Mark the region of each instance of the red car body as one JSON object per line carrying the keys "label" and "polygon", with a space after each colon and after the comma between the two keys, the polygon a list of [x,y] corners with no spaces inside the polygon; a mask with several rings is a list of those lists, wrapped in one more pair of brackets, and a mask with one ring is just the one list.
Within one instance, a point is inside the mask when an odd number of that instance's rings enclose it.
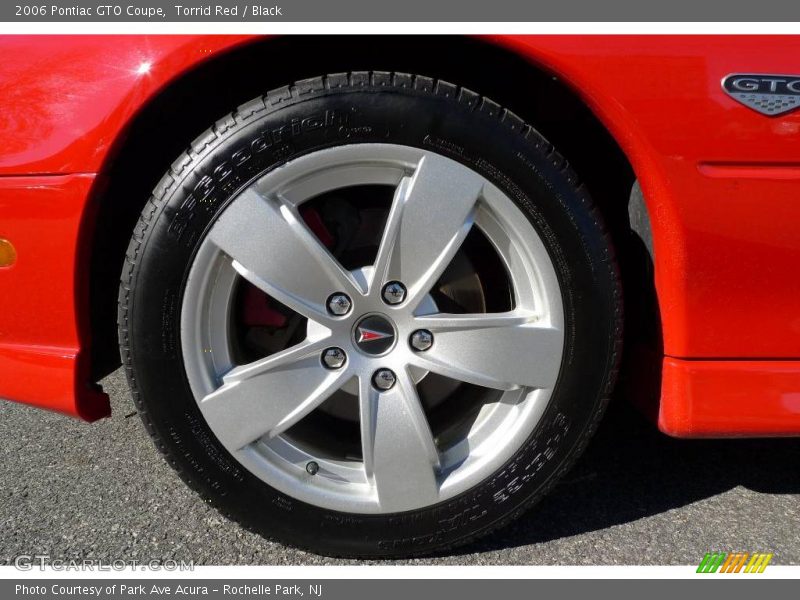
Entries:
{"label": "red car body", "polygon": [[[768,118],[726,96],[719,82],[730,73],[800,73],[800,38],[772,36],[513,36],[484,37],[485,44],[499,46],[564,81],[595,115],[624,152],[641,186],[652,229],[656,288],[664,341],[657,422],[662,431],[675,436],[800,435],[800,111]],[[0,237],[12,242],[18,259],[0,270],[0,397],[91,419],[108,415],[108,399],[92,381],[89,348],[92,338],[88,299],[88,264],[98,205],[94,200],[113,148],[120,143],[136,115],[170,85],[220,53],[255,42],[251,37],[211,36],[117,36],[7,37],[0,40],[3,55],[11,58],[0,65]]]}

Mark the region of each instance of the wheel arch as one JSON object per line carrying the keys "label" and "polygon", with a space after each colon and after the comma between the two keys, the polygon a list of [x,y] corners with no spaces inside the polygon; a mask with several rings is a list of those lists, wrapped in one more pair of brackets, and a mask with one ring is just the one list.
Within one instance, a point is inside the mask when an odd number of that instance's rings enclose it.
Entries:
{"label": "wheel arch", "polygon": [[[509,108],[537,129],[564,155],[585,183],[608,224],[620,260],[627,307],[627,332],[647,333],[646,343],[654,347],[660,365],[661,323],[655,291],[652,249],[636,233],[636,224],[648,223],[654,210],[649,191],[661,184],[650,179],[646,152],[620,116],[605,111],[605,105],[560,65],[503,37],[487,38],[414,36],[304,37],[257,38],[206,58],[153,93],[118,134],[102,166],[86,214],[92,225],[83,229],[85,260],[89,267],[87,307],[78,320],[90,341],[91,378],[97,381],[119,365],[116,326],[117,287],[128,240],[148,196],[171,161],[210,124],[242,102],[288,82],[325,73],[356,70],[386,70],[417,73],[443,79],[474,89]],[[649,174],[642,181],[644,194],[635,191],[636,171]],[[197,91],[214,90],[197,102]],[[265,66],[257,78],[253,76],[254,66]],[[448,53],[441,52],[442,43],[447,44]],[[656,230],[655,248],[661,246]]]}

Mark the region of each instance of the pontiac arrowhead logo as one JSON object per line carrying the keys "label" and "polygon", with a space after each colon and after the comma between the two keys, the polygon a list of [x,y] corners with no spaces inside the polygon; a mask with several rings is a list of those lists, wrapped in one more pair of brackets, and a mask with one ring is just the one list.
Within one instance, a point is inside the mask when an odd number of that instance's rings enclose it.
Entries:
{"label": "pontiac arrowhead logo", "polygon": [[387,352],[394,346],[396,339],[396,332],[394,326],[385,316],[374,314],[365,317],[357,324],[353,330],[353,339],[358,348],[366,354],[374,356],[380,356]]}
{"label": "pontiac arrowhead logo", "polygon": [[359,337],[358,342],[366,342],[392,337],[392,333],[387,333],[373,330],[362,327],[358,327]]}
{"label": "pontiac arrowhead logo", "polygon": [[730,74],[722,80],[722,89],[731,97],[748,107],[764,115],[774,116],[786,113],[800,107],[800,75],[741,74]]}

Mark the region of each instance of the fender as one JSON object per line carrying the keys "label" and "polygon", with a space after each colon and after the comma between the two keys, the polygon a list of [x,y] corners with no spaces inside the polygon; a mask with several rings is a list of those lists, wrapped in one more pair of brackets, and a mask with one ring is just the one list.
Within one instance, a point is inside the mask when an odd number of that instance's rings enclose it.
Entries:
{"label": "fender", "polygon": [[0,65],[0,83],[3,87],[3,118],[0,122],[0,131],[5,147],[0,157],[0,175],[25,175],[100,171],[114,142],[124,135],[126,126],[140,109],[171,81],[208,59],[247,41],[249,36],[223,36],[10,36],[0,40],[0,46],[5,54],[15,56],[14,64]]}
{"label": "fender", "polygon": [[114,143],[125,136],[125,128],[139,109],[169,81],[213,55],[244,42],[244,37],[222,36],[196,37],[178,36],[6,36],[0,42],[4,55],[16,57],[0,66],[0,139],[4,139],[0,162],[0,235],[9,238],[16,248],[18,259],[11,267],[0,268],[0,288],[14,293],[4,293],[5,305],[0,314],[0,398],[15,400],[90,420],[109,415],[109,397],[90,381],[88,358],[88,271],[84,248],[92,236],[95,207],[90,199],[103,178],[98,176]]}

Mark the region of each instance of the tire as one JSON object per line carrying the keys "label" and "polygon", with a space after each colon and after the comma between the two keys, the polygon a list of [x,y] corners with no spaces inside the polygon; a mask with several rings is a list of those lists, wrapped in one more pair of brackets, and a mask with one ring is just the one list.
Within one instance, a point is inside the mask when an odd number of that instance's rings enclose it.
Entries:
{"label": "tire", "polygon": [[[582,452],[600,420],[615,379],[621,347],[622,321],[621,291],[613,250],[600,215],[572,169],[544,138],[515,115],[470,90],[430,78],[399,73],[357,72],[308,79],[273,91],[244,104],[200,135],[167,171],[148,200],[131,239],[121,279],[118,322],[123,363],[139,414],[160,451],[187,484],[227,517],[264,536],[319,554],[369,558],[412,556],[437,552],[460,545],[510,523],[547,493]],[[433,504],[397,511],[343,506],[340,499],[309,502],[312,486],[329,485],[307,464],[307,474],[289,474],[309,485],[294,489],[276,474],[275,484],[222,441],[193,391],[191,360],[185,350],[186,340],[199,333],[184,325],[194,301],[192,268],[198,268],[206,241],[253,183],[322,153],[385,147],[364,144],[379,144],[401,153],[426,152],[445,165],[459,165],[487,182],[512,202],[518,218],[507,226],[531,233],[545,251],[558,288],[552,297],[563,334],[554,377],[533,425],[518,433],[520,441],[501,462],[475,468],[481,479]],[[390,483],[376,493],[382,507],[414,506],[416,492]],[[518,363],[533,371],[546,358],[532,348],[516,355]],[[371,405],[375,411],[386,410],[381,403]],[[503,394],[522,388],[507,385]],[[397,500],[406,490],[412,499]]]}

